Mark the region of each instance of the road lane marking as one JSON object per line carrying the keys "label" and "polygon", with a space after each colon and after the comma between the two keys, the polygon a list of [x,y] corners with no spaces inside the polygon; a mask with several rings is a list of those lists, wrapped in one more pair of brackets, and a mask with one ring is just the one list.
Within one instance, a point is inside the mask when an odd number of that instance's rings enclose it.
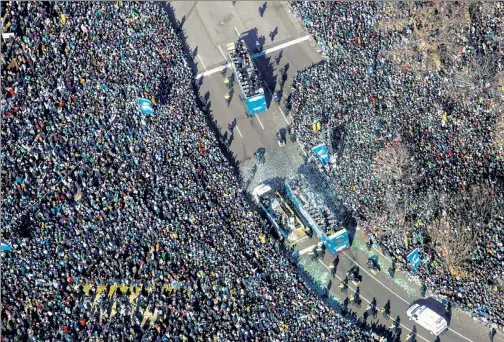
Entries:
{"label": "road lane marking", "polygon": [[207,69],[200,56],[198,55],[200,54],[197,55],[205,70],[207,71]]}
{"label": "road lane marking", "polygon": [[473,341],[459,333],[452,329],[448,328],[448,331],[450,331],[456,334],[470,342],[475,342]]}
{"label": "road lane marking", "polygon": [[263,125],[259,118],[259,115],[257,114],[253,116],[257,117],[258,120],[263,130],[264,130],[264,126]]}
{"label": "road lane marking", "polygon": [[[389,291],[408,305],[411,304],[386,286],[380,281],[368,272],[362,267],[351,257],[345,252],[343,252],[349,259],[367,274]],[[470,342],[475,342],[459,333],[452,329],[448,329],[451,331]]]}
{"label": "road lane marking", "polygon": [[235,25],[234,28],[239,38],[240,36],[241,35],[239,31],[236,27]]}
{"label": "road lane marking", "polygon": [[310,39],[309,35],[302,37],[279,45],[262,51],[254,54],[250,58],[255,58],[274,52],[285,48],[299,43]]}
{"label": "road lane marking", "polygon": [[[460,333],[452,329],[448,328],[449,331],[453,331],[456,334],[470,342],[474,342],[474,341],[466,337]],[[377,248],[373,246],[374,251],[375,250],[383,256],[383,257],[391,262],[392,262],[392,259],[389,258],[382,254],[382,252]],[[379,281],[375,278],[373,277],[376,281],[380,283],[383,287],[386,287],[389,291],[393,293],[397,296],[402,299],[401,297],[400,297],[395,293],[389,289]],[[355,264],[355,261],[351,258],[349,256],[350,260],[352,260]],[[369,272],[368,274],[370,275]],[[346,256],[346,253],[345,254]]]}
{"label": "road lane marking", "polygon": [[224,53],[220,46],[218,44],[217,46],[218,48],[221,53],[227,62],[227,57]]}
{"label": "road lane marking", "polygon": [[197,75],[196,78],[197,79],[203,76],[208,76],[214,73],[222,71],[222,68],[223,66],[227,68],[232,66],[231,65],[230,63],[229,63],[222,66],[217,67],[213,69],[209,70],[206,71]]}
{"label": "road lane marking", "polygon": [[[299,251],[298,250],[297,255],[301,256],[311,251],[316,246],[318,245],[316,244],[314,244]],[[295,255],[296,253],[296,252],[294,253]]]}
{"label": "road lane marking", "polygon": [[[414,336],[423,339],[424,341],[428,342],[430,341],[417,333],[414,333]],[[360,294],[360,291],[359,293],[359,298],[363,299],[365,301],[369,304],[371,304],[371,301],[370,301]],[[413,331],[401,323],[398,325],[412,333],[413,333]],[[330,270],[330,268],[326,265],[319,259],[317,260],[328,270]],[[349,289],[353,291],[355,293],[357,293],[357,291],[353,289],[350,285],[347,285]],[[336,277],[341,281],[343,281],[343,279],[336,274],[335,273],[335,277]],[[395,322],[395,320],[394,320],[391,322]],[[392,316],[391,319],[393,319]]]}
{"label": "road lane marking", "polygon": [[287,125],[289,125],[289,121],[287,120],[286,116],[281,108],[281,107],[279,104],[278,107],[283,116],[285,121],[286,121]]}
{"label": "road lane marking", "polygon": [[[287,125],[289,125],[289,122],[286,117],[282,109],[281,110],[281,106],[279,104],[277,105],[282,114],[285,121],[286,121]],[[268,90],[272,97],[273,97],[273,93],[270,88],[268,84],[265,82],[262,83],[265,85],[267,90]]]}
{"label": "road lane marking", "polygon": [[[286,121],[287,125],[289,125],[289,122],[286,117],[284,113],[279,104],[277,104],[277,106],[282,114],[285,121]],[[265,82],[262,83],[264,84],[271,95],[273,98],[273,93],[270,88],[268,84]]]}
{"label": "road lane marking", "polygon": [[[309,39],[309,36],[304,36],[306,37],[299,38],[281,45],[272,48],[250,56],[253,58],[255,58],[261,55],[267,54],[278,50],[298,43],[305,40]],[[208,76],[212,74],[220,71],[220,67],[219,67],[212,69],[205,72],[197,75],[196,78],[198,78],[202,76]],[[219,45],[218,47],[219,49],[224,56],[227,62],[227,58],[223,53]],[[231,67],[231,63],[227,63],[226,67]],[[237,32],[240,36],[239,32],[235,26],[236,33]],[[206,68],[200,58],[201,63],[202,63],[206,71]]]}
{"label": "road lane marking", "polygon": [[[329,270],[331,269],[326,265],[325,264],[324,262],[319,259],[317,259],[323,266]],[[340,280],[342,280],[337,274],[336,277]]]}
{"label": "road lane marking", "polygon": [[391,262],[392,262],[392,259],[386,256],[378,249],[374,246],[373,247],[374,251],[375,250],[387,260]]}
{"label": "road lane marking", "polygon": [[243,137],[237,125],[234,127],[236,127],[238,132],[240,136],[240,137],[244,138]]}
{"label": "road lane marking", "polygon": [[345,252],[342,253],[355,264],[363,271],[377,282],[380,284],[389,291],[404,302],[409,305],[410,304],[409,301],[406,300],[390,289],[386,286],[380,281],[368,272],[362,267],[351,257]]}
{"label": "road lane marking", "polygon": [[[287,124],[288,126],[289,124],[289,122],[286,117],[284,113],[279,104],[277,104],[277,106],[282,114],[284,119]],[[273,98],[273,93],[270,88],[268,84],[265,82],[263,82],[267,89]]]}
{"label": "road lane marking", "polygon": [[299,243],[308,238],[307,234],[306,236],[303,237],[295,241],[290,245],[293,246]]}

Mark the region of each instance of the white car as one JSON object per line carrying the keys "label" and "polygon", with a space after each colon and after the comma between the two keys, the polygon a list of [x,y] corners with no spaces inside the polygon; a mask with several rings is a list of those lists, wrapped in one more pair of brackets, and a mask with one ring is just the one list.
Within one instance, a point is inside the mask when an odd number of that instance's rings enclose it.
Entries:
{"label": "white car", "polygon": [[424,305],[414,304],[407,311],[407,315],[409,319],[417,323],[426,329],[432,334],[437,336],[447,330],[448,326],[446,319],[441,316],[429,308]]}

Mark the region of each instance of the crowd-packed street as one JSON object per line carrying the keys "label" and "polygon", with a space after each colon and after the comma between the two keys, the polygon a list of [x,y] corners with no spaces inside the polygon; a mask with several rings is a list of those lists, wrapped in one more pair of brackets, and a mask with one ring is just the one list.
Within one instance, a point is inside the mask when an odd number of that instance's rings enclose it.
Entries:
{"label": "crowd-packed street", "polygon": [[[2,81],[2,246],[9,246],[2,253],[2,301],[1,320],[3,341],[241,341],[245,340],[292,341],[372,341],[371,333],[386,333],[383,328],[363,326],[335,312],[306,286],[269,233],[271,229],[248,206],[232,167],[224,157],[217,140],[208,126],[195,93],[194,76],[183,53],[178,29],[158,4],[125,2],[8,2],[1,8],[6,33],[13,33],[2,45],[4,77]],[[145,98],[153,103],[154,115],[141,115],[136,98]],[[142,314],[149,311],[156,320],[142,320]]]}
{"label": "crowd-packed street", "polygon": [[[209,32],[213,47],[188,56],[182,22],[173,17],[169,3],[117,2],[2,2],[2,31],[1,220],[1,340],[6,341],[405,341],[426,340],[412,332],[360,319],[353,310],[360,306],[359,287],[352,286],[344,303],[333,304],[328,293],[317,294],[291,255],[296,254],[274,237],[269,223],[250,207],[236,166],[227,158],[232,140],[225,141],[210,127],[209,103],[202,103],[201,89],[227,93],[226,86],[202,84],[196,72],[208,72],[202,60],[210,60],[209,68],[228,61],[220,48],[245,32],[252,41],[259,31],[247,30],[243,22],[215,46],[218,34]],[[307,151],[321,143],[328,145],[332,161],[323,166],[313,158],[365,235],[372,233],[372,241],[397,268],[433,293],[470,314],[488,326],[490,339],[504,326],[503,148],[501,135],[503,94],[502,29],[504,5],[496,3],[492,6],[457,4],[448,11],[462,11],[454,57],[460,70],[479,65],[482,73],[471,86],[461,88],[440,49],[421,49],[405,63],[394,48],[422,30],[419,18],[424,6],[406,9],[391,3],[292,2],[289,7],[305,26],[325,60],[295,74],[286,68],[296,60],[278,48],[274,55],[258,57],[258,69],[272,85],[271,94],[284,91],[281,106],[292,110],[286,114],[274,103],[276,117],[267,118],[243,130],[245,135],[263,137],[249,144],[276,143],[275,132],[290,121],[289,136]],[[440,254],[428,228],[455,214],[485,231],[470,243],[464,269],[447,267],[448,256]],[[264,3],[252,12],[250,4],[240,5],[257,23],[277,15],[283,23],[268,22],[269,41],[285,39],[292,33],[302,36],[276,4]],[[416,176],[406,167],[393,171],[398,174],[388,188],[376,170],[377,150],[401,146],[417,170]],[[446,197],[460,198],[468,189],[491,188],[486,200],[497,206],[477,213],[452,206]],[[387,205],[391,187],[406,179],[419,185],[399,188],[400,203],[414,203],[414,210],[398,220]],[[346,278],[348,266],[330,269],[335,257],[304,255],[296,262],[314,262],[336,283]],[[412,270],[406,256],[417,247],[423,262],[416,271]],[[153,115],[143,114],[137,102],[140,97],[153,103]],[[266,158],[296,159],[284,152],[294,148],[270,151]],[[303,62],[315,59],[303,44],[295,50]],[[380,291],[367,284],[362,299],[369,301]],[[428,56],[438,68],[418,71],[418,66]],[[259,169],[256,181],[273,177],[266,169]],[[439,194],[442,210],[428,210]],[[402,316],[410,300],[403,300],[396,313]],[[200,61],[203,70],[193,69],[190,58]],[[398,30],[392,27],[406,17],[406,26]],[[351,254],[345,255],[352,268],[357,262]],[[225,113],[226,118],[236,123],[238,115]],[[411,231],[392,232],[400,224]],[[428,34],[435,40],[442,34],[434,30]],[[212,110],[231,110],[221,103]],[[286,83],[293,89],[287,102]],[[252,160],[246,149],[240,159]],[[230,108],[243,108],[235,99]],[[231,75],[214,75],[223,80]],[[388,301],[381,295],[380,306]]]}
{"label": "crowd-packed street", "polygon": [[[503,278],[504,274],[503,165],[502,147],[498,138],[503,132],[497,129],[502,118],[503,85],[500,78],[504,70],[502,36],[503,5],[496,3],[489,10],[474,4],[455,4],[467,18],[460,21],[460,32],[468,37],[457,42],[456,67],[418,71],[419,60],[404,58],[407,62],[399,63],[388,56],[396,53],[394,46],[409,39],[419,30],[418,17],[426,3],[401,14],[400,4],[388,4],[380,2],[354,3],[294,2],[291,7],[296,16],[305,23],[308,30],[327,59],[295,75],[292,87],[293,129],[307,151],[321,143],[328,145],[335,160],[323,166],[316,161],[338,193],[344,205],[353,212],[361,228],[372,234],[384,252],[395,260],[396,264],[436,293],[466,311],[494,329],[504,329]],[[449,217],[461,217],[469,228],[482,230],[478,240],[467,240],[467,261],[463,272],[455,272],[446,265],[446,255],[441,255],[429,238],[430,229]],[[416,166],[415,187],[403,187],[391,197],[377,170],[377,153],[386,146],[405,146],[407,164]],[[451,205],[447,197],[461,193],[471,195],[473,190],[482,187],[493,189],[483,200],[496,204],[491,213],[477,211],[479,202],[471,202],[472,210]],[[481,79],[474,87],[458,88],[454,74],[474,61],[482,65],[490,65],[492,73],[478,75]],[[389,209],[390,202],[398,197],[400,205],[413,207],[400,221]],[[424,261],[417,271],[411,271],[407,256],[417,246]],[[396,30],[381,27],[379,23],[410,15],[404,26]],[[409,232],[392,233],[393,229],[407,224],[416,237],[406,242]],[[438,208],[428,203],[437,196],[442,199]],[[321,130],[313,129],[316,123],[321,123]],[[452,235],[457,228],[451,225]],[[401,175],[395,179],[406,179]]]}

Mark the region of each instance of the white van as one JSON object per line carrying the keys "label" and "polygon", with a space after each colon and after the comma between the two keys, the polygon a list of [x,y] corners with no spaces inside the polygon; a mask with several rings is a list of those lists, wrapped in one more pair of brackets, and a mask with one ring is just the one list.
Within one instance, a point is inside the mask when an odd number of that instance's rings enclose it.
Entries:
{"label": "white van", "polygon": [[424,305],[414,304],[407,311],[407,316],[413,321],[417,323],[428,330],[431,334],[438,335],[442,333],[447,330],[448,326],[446,319],[439,315],[435,312]]}

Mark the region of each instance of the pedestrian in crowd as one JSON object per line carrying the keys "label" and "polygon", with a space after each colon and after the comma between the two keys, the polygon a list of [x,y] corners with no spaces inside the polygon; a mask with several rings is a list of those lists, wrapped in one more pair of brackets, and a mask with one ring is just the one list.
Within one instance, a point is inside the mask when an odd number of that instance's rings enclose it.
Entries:
{"label": "pedestrian in crowd", "polygon": [[[317,164],[335,190],[341,194],[342,204],[355,215],[361,228],[374,233],[376,227],[367,226],[364,209],[377,205],[386,190],[373,175],[373,161],[377,151],[390,142],[400,142],[406,145],[423,175],[422,193],[411,191],[408,196],[412,199],[427,198],[426,194],[458,192],[475,183],[490,183],[495,186],[500,204],[500,213],[504,211],[504,168],[503,159],[495,145],[495,125],[501,114],[504,98],[500,86],[477,96],[466,94],[453,86],[452,74],[441,69],[416,73],[406,64],[399,65],[385,53],[412,37],[414,19],[424,6],[435,6],[429,3],[415,3],[407,13],[410,17],[402,31],[379,26],[380,20],[392,21],[402,13],[395,3],[371,2],[291,2],[292,13],[304,22],[325,60],[297,73],[293,78],[291,102],[292,129],[306,151],[323,142],[332,149],[336,160],[325,165]],[[504,330],[504,282],[504,223],[501,213],[483,234],[482,242],[474,246],[467,272],[470,277],[453,276],[443,264],[443,258],[432,260],[429,269],[427,263],[422,263],[415,275],[433,291],[473,314],[485,323],[497,325]],[[502,4],[493,3],[489,11],[477,10],[477,4],[457,3],[453,6],[472,6],[469,10],[474,14],[469,21],[461,20],[459,32],[468,39],[458,41],[457,57],[462,65],[488,57],[493,71],[499,76],[504,72],[503,47],[502,43],[504,10]],[[407,245],[403,234],[383,233],[376,237],[384,254],[397,257],[397,267],[411,271],[406,256],[417,246],[426,258],[428,250],[421,243]],[[316,132],[311,128],[318,121],[323,129]],[[419,221],[416,228],[427,235],[425,227]],[[458,208],[450,208],[454,213]]]}
{"label": "pedestrian in crowd", "polygon": [[[2,117],[2,167],[6,173],[2,179],[2,242],[12,247],[12,251],[2,252],[2,337],[4,341],[260,341],[371,341],[372,328],[354,324],[352,319],[335,312],[306,287],[269,234],[270,227],[249,208],[232,167],[224,157],[194,94],[194,76],[183,53],[182,42],[164,9],[153,2],[6,2],[2,10],[6,33],[15,33],[3,46]],[[154,115],[140,114],[137,97],[152,101]]]}

